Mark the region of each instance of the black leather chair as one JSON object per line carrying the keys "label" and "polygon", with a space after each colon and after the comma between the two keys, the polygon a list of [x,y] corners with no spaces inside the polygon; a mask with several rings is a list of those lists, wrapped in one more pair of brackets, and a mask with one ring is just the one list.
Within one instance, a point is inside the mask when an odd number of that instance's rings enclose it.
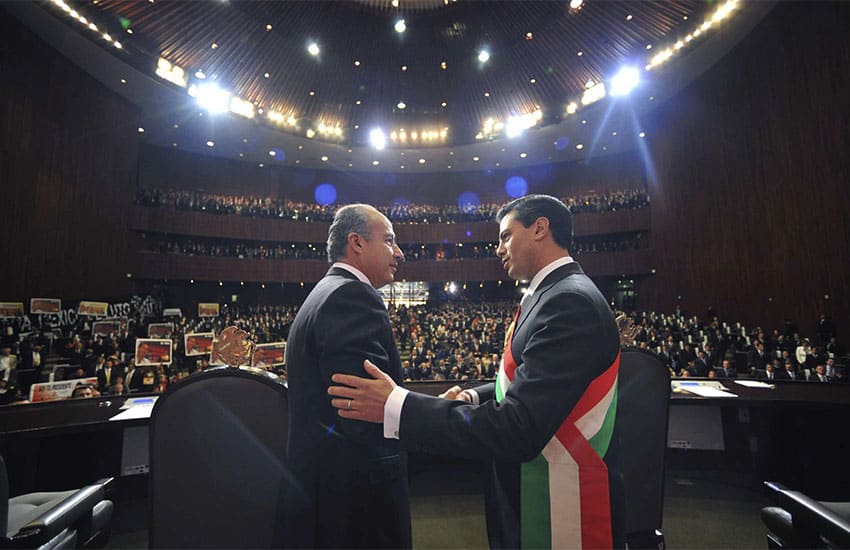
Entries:
{"label": "black leather chair", "polygon": [[154,548],[267,548],[279,546],[280,490],[286,477],[285,458],[288,429],[288,403],[285,383],[274,375],[260,369],[217,367],[191,376],[171,387],[156,402],[150,421],[150,505],[149,547]]}
{"label": "black leather chair", "polygon": [[663,548],[665,544],[662,529],[664,486],[664,460],[667,441],[667,431],[671,388],[668,370],[656,354],[650,351],[631,347],[622,350],[619,374],[617,414],[614,435],[620,439],[621,462],[624,485],[625,501],[624,519],[626,542],[629,548]]}
{"label": "black leather chair", "polygon": [[109,528],[113,510],[113,503],[105,498],[105,490],[114,478],[105,478],[78,490],[31,493],[9,498],[9,487],[5,463],[0,456],[0,528],[3,536],[0,540],[0,547],[56,549],[104,546],[108,542]]}
{"label": "black leather chair", "polygon": [[833,502],[817,501],[800,492],[791,490],[778,482],[764,482],[769,497],[779,505],[775,507],[766,507],[761,510],[762,521],[768,529],[767,540],[769,548],[850,548],[850,502]]}

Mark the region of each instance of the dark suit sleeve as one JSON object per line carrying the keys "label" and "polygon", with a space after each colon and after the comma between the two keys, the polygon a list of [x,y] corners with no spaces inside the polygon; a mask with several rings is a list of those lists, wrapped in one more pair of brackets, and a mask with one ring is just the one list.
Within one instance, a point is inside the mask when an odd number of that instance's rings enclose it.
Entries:
{"label": "dark suit sleeve", "polygon": [[[316,321],[316,332],[319,366],[325,389],[324,395],[330,400],[326,390],[332,384],[331,375],[339,373],[369,378],[363,367],[364,360],[368,359],[399,382],[398,365],[391,365],[388,346],[393,345],[391,328],[386,310],[377,293],[363,283],[353,281],[339,287],[326,301],[319,312]],[[368,438],[368,442],[373,442],[376,427],[365,423],[337,417],[340,424],[340,430],[348,436],[356,438]]]}
{"label": "dark suit sleeve", "polygon": [[561,292],[540,303],[532,318],[528,319],[528,334],[514,379],[501,405],[492,400],[478,406],[443,400],[412,393],[406,397],[401,416],[400,441],[404,447],[413,450],[482,459],[493,458],[504,461],[528,461],[537,456],[569,414],[593,380],[607,369],[616,356],[619,344],[610,312],[604,312],[581,292]]}

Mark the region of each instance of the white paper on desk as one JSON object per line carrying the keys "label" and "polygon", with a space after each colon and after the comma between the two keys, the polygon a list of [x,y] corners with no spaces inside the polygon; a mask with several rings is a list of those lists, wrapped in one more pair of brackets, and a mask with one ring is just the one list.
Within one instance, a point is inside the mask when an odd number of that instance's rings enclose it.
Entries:
{"label": "white paper on desk", "polygon": [[123,410],[138,406],[151,406],[155,403],[159,396],[148,396],[142,397],[128,398],[125,402],[121,407],[121,410]]}
{"label": "white paper on desk", "polygon": [[746,387],[755,388],[760,388],[771,389],[775,387],[774,385],[766,383],[761,381],[749,380],[735,380],[735,383]]}
{"label": "white paper on desk", "polygon": [[153,403],[148,405],[137,405],[124,410],[109,419],[111,421],[142,419],[150,418],[153,407]]}
{"label": "white paper on desk", "polygon": [[726,398],[731,397],[738,397],[737,395],[730,392],[717,389],[712,387],[699,385],[680,385],[680,389],[699,396],[706,397],[722,397]]}

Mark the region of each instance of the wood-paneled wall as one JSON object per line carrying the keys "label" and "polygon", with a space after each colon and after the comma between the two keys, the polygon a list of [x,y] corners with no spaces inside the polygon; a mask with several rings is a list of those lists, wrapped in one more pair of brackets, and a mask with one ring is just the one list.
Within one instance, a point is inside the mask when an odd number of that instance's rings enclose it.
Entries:
{"label": "wood-paneled wall", "polygon": [[[328,262],[321,260],[289,260],[194,256],[146,253],[137,255],[131,263],[133,278],[142,279],[186,281],[193,279],[197,281],[230,281],[292,283],[312,283],[320,279],[328,269]],[[499,261],[494,258],[473,260],[450,260],[444,261],[424,260],[402,263],[396,278],[398,280],[441,282],[446,281],[509,281]],[[630,250],[626,251],[576,255],[584,270],[593,277],[610,277],[624,274],[645,274],[649,272],[651,260],[649,250]]]}
{"label": "wood-paneled wall", "polygon": [[721,61],[644,121],[657,179],[648,182],[653,206],[652,239],[657,275],[642,286],[638,306],[669,311],[679,302],[685,311],[703,315],[711,305],[726,318],[780,328],[786,316],[796,321],[805,335],[815,335],[815,322],[822,311],[833,317],[847,344],[850,334],[850,230],[848,211],[850,199],[850,117],[847,109],[850,86],[850,2],[779,2],[760,24]]}
{"label": "wood-paneled wall", "polygon": [[[308,223],[299,221],[179,211],[173,209],[137,206],[132,209],[130,228],[139,231],[203,237],[281,242],[321,243],[327,240],[329,223]],[[490,222],[433,224],[394,224],[398,242],[423,244],[448,242],[455,243],[467,243],[495,241],[497,237],[497,224]],[[574,235],[579,237],[645,231],[650,229],[650,208],[591,214],[577,214],[574,218]]]}
{"label": "wood-paneled wall", "polygon": [[128,216],[136,183],[138,144],[138,109],[100,85],[19,24],[6,10],[0,10],[0,191],[4,214],[0,217],[0,300],[24,300],[33,296],[104,299],[123,294],[126,289]]}

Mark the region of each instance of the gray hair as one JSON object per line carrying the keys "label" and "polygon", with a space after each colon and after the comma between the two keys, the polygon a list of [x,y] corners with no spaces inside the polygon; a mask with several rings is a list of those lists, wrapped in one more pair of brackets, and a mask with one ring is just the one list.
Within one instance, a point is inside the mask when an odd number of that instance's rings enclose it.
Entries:
{"label": "gray hair", "polygon": [[338,209],[329,230],[327,242],[327,253],[329,262],[333,263],[345,257],[345,252],[349,233],[356,233],[368,239],[371,206],[364,204],[351,204]]}

